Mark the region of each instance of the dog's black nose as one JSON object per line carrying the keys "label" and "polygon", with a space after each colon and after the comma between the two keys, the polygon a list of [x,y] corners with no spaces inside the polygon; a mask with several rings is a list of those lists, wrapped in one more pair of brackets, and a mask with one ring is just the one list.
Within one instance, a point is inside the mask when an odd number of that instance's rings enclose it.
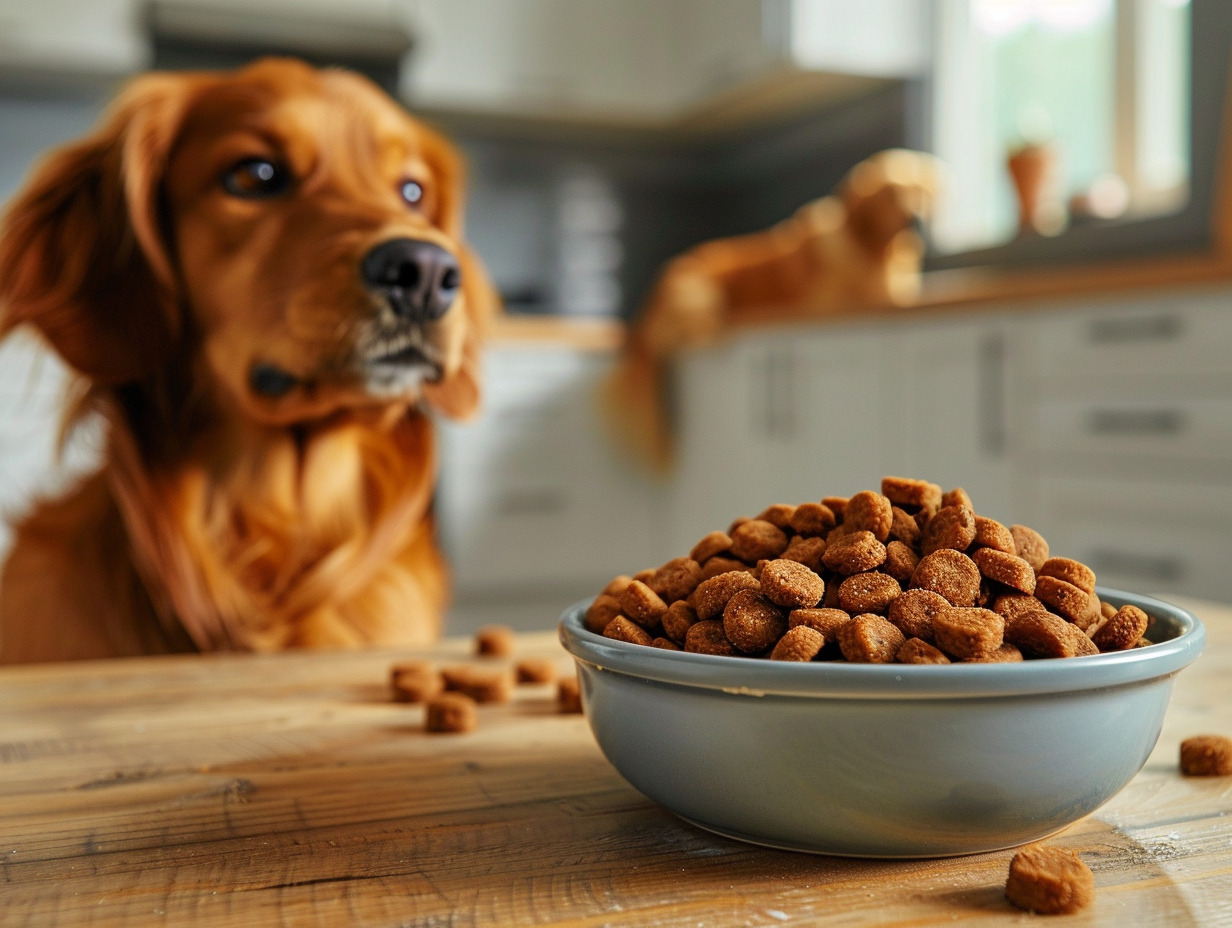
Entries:
{"label": "dog's black nose", "polygon": [[408,238],[395,238],[377,245],[363,258],[360,275],[366,285],[386,297],[394,311],[412,321],[426,321],[438,319],[451,307],[461,285],[461,272],[456,258],[446,250],[432,243]]}

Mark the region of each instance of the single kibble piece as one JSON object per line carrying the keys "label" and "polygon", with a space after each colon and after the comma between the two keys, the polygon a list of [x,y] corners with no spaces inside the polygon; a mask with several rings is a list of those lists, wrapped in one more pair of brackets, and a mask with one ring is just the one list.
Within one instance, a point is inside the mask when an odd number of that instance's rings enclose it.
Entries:
{"label": "single kibble piece", "polygon": [[724,609],[722,624],[725,636],[732,645],[747,654],[759,654],[773,647],[786,631],[788,627],[786,615],[762,594],[752,590],[742,590],[735,594]]}
{"label": "single kibble piece", "polygon": [[688,652],[724,656],[737,656],[741,654],[726,637],[722,620],[717,619],[698,620],[688,631],[684,644],[684,650]]}
{"label": "single kibble piece", "polygon": [[728,602],[736,592],[746,589],[760,590],[760,582],[745,570],[726,572],[701,582],[690,597],[690,604],[695,610],[699,619],[710,619],[722,613]]}
{"label": "single kibble piece", "polygon": [[932,625],[934,617],[941,611],[951,607],[951,603],[938,593],[931,590],[921,589],[913,589],[903,593],[891,602],[886,613],[888,620],[902,631],[905,636],[918,638],[929,643],[933,643],[933,634]]}
{"label": "single kibble piece", "polygon": [[1106,652],[1125,650],[1135,647],[1148,627],[1149,619],[1146,613],[1135,605],[1125,604],[1114,615],[1104,621],[1091,636],[1092,641],[1099,651]]}
{"label": "single kibble piece", "polygon": [[1007,900],[1019,908],[1042,914],[1069,914],[1084,908],[1094,900],[1095,888],[1092,870],[1073,852],[1067,849],[1032,845],[1017,852],[1011,860],[1005,893]]}
{"label": "single kibble piece", "polygon": [[1066,620],[1084,627],[1093,619],[1091,615],[1091,597],[1087,592],[1069,582],[1045,575],[1037,575],[1036,586],[1034,596]]}
{"label": "single kibble piece", "polygon": [[806,662],[814,659],[826,643],[823,634],[807,625],[798,625],[787,630],[775,645],[770,654],[770,660]]}
{"label": "single kibble piece", "polygon": [[894,600],[902,594],[901,586],[895,578],[887,574],[878,572],[870,572],[849,576],[841,582],[839,590],[839,608],[851,614],[870,613],[884,615]]}
{"label": "single kibble piece", "polygon": [[1036,531],[1026,526],[1018,525],[1010,525],[1010,531],[1015,542],[1016,554],[1028,562],[1038,572],[1049,557],[1049,547],[1047,541]]}
{"label": "single kibble piece", "polygon": [[674,641],[665,637],[656,637],[651,642],[651,647],[658,648],[664,650],[680,651],[683,649]]}
{"label": "single kibble piece", "polygon": [[821,499],[820,503],[830,509],[835,516],[837,521],[841,522],[844,517],[844,515],[848,500],[846,497],[829,496]]}
{"label": "single kibble piece", "polygon": [[878,567],[886,561],[886,548],[871,532],[863,530],[834,537],[827,541],[827,547],[822,557],[824,565],[839,574],[846,575],[864,572]]}
{"label": "single kibble piece", "polygon": [[914,517],[898,506],[892,506],[892,520],[889,538],[896,540],[908,546],[914,551],[918,546],[921,536],[921,531],[917,522]]}
{"label": "single kibble piece", "polygon": [[653,639],[651,635],[642,627],[622,615],[613,619],[604,629],[602,633],[604,637],[633,644],[644,645],[649,645]]}
{"label": "single kibble piece", "polygon": [[760,519],[752,519],[736,527],[729,533],[732,540],[731,551],[736,557],[749,564],[754,564],[759,560],[779,557],[788,544],[789,539],[785,532],[773,523]]}
{"label": "single kibble piece", "polygon": [[808,502],[800,504],[796,507],[791,520],[790,526],[795,535],[810,537],[823,537],[834,528],[837,523],[834,513],[826,506],[820,503]]}
{"label": "single kibble piece", "polygon": [[977,607],[952,607],[940,611],[933,619],[934,643],[949,656],[967,660],[994,651],[1002,646],[1005,620],[998,614],[988,609]]}
{"label": "single kibble piece", "polygon": [[552,683],[557,679],[557,668],[555,662],[549,658],[528,657],[520,660],[515,667],[516,683],[530,685]]}
{"label": "single kibble piece", "polygon": [[881,479],[881,493],[890,500],[892,504],[910,509],[930,509],[935,510],[944,504],[942,491],[939,485],[917,479],[888,476]]}
{"label": "single kibble piece", "polygon": [[667,609],[667,603],[645,582],[636,579],[631,582],[622,595],[620,601],[623,615],[645,628],[650,628],[658,624]]}
{"label": "single kibble piece", "polygon": [[1092,569],[1078,561],[1062,557],[1049,557],[1037,571],[1037,575],[1052,577],[1066,582],[1078,587],[1088,594],[1093,594],[1096,582],[1096,575]]}
{"label": "single kibble piece", "polygon": [[511,698],[515,684],[513,672],[508,668],[490,669],[464,666],[442,668],[445,691],[462,693],[478,703],[505,703]]}
{"label": "single kibble piece", "polygon": [[625,575],[619,575],[610,581],[601,592],[604,595],[609,595],[618,598],[632,580],[632,577]]}
{"label": "single kibble piece", "polygon": [[1012,534],[1008,528],[995,520],[977,515],[975,515],[975,537],[972,544],[979,547],[991,548],[1012,555],[1017,555],[1016,544]]}
{"label": "single kibble piece", "polygon": [[986,578],[1026,594],[1034,593],[1036,582],[1036,575],[1034,570],[1026,560],[992,547],[984,547],[974,551],[971,557],[982,575]]}
{"label": "single kibble piece", "polygon": [[475,637],[475,651],[478,655],[488,657],[506,657],[511,655],[515,648],[516,637],[512,628],[502,625],[485,626],[477,631]]}
{"label": "single kibble piece", "polygon": [[952,605],[962,607],[973,606],[980,593],[981,577],[978,567],[967,555],[951,548],[941,548],[921,558],[909,584],[910,589],[927,589],[940,594]]}
{"label": "single kibble piece", "polygon": [[927,555],[937,550],[946,549],[965,551],[975,539],[975,516],[972,510],[964,506],[945,506],[935,512],[924,526],[920,546],[922,555]]}
{"label": "single kibble piece", "polygon": [[919,638],[908,638],[897,652],[896,659],[899,663],[912,664],[947,664],[951,663],[950,659],[940,650],[931,644]]}
{"label": "single kibble piece", "polygon": [[731,538],[726,533],[719,531],[712,531],[701,539],[690,552],[690,558],[699,564],[703,564],[711,558],[729,550],[731,545]]}
{"label": "single kibble piece", "polygon": [[798,536],[793,538],[781,556],[782,559],[792,560],[802,564],[820,575],[824,569],[823,555],[826,549],[826,540],[822,537],[806,537]]}
{"label": "single kibble piece", "polygon": [[701,580],[701,565],[691,557],[674,558],[660,567],[648,585],[666,603],[670,604],[688,597]]}
{"label": "single kibble piece", "polygon": [[1005,617],[1004,639],[1030,654],[1042,658],[1065,658],[1077,656],[1080,643],[1078,636],[1086,637],[1082,631],[1058,616],[1041,608],[1026,609],[1012,613]]}
{"label": "single kibble piece", "polygon": [[827,645],[838,642],[839,628],[852,620],[850,614],[840,609],[834,608],[795,609],[788,615],[788,623],[789,629],[802,625],[806,625],[821,633]]}
{"label": "single kibble piece", "polygon": [[390,676],[391,690],[395,701],[410,703],[421,703],[435,696],[444,690],[444,681],[440,672],[430,661],[414,661],[392,665]]}
{"label": "single kibble piece", "polygon": [[963,506],[974,511],[974,505],[967,491],[963,488],[957,487],[946,492],[942,495],[939,507],[956,506]]}
{"label": "single kibble piece", "polygon": [[464,733],[473,731],[477,728],[478,717],[476,701],[469,696],[459,692],[444,692],[427,700],[425,728],[430,733]]}
{"label": "single kibble piece", "polygon": [[773,504],[757,515],[754,519],[769,522],[786,533],[790,532],[792,520],[796,507],[788,504]]}
{"label": "single kibble piece", "polygon": [[877,540],[883,543],[888,539],[893,519],[891,500],[883,495],[869,491],[862,491],[849,498],[844,517],[844,526],[849,532],[870,531]]}
{"label": "single kibble piece", "polygon": [[557,702],[558,710],[562,713],[579,713],[583,711],[579,679],[574,675],[563,677],[557,682]]}
{"label": "single kibble piece", "polygon": [[600,635],[609,622],[623,612],[619,598],[611,594],[603,593],[596,597],[587,609],[583,623],[586,629]]}
{"label": "single kibble piece", "polygon": [[677,601],[671,605],[662,618],[662,626],[666,637],[678,643],[683,643],[690,627],[699,620],[696,611],[686,601]]}
{"label": "single kibble piece", "polygon": [[906,585],[910,580],[919,561],[919,557],[909,545],[896,539],[886,543],[886,560],[882,567],[884,573],[894,578],[902,586]]}
{"label": "single kibble piece", "polygon": [[1180,765],[1182,773],[1188,776],[1232,776],[1232,738],[1216,735],[1199,735],[1187,739],[1180,745]]}
{"label": "single kibble piece", "polygon": [[880,615],[856,615],[839,629],[839,644],[845,659],[852,662],[873,663],[890,663],[894,661],[898,651],[905,642],[905,637],[901,631]]}
{"label": "single kibble piece", "polygon": [[780,558],[766,562],[762,568],[760,576],[761,591],[767,599],[779,606],[789,609],[815,607],[825,593],[825,583],[820,576],[803,564],[793,560]]}
{"label": "single kibble piece", "polygon": [[1008,642],[1003,642],[999,647],[991,651],[978,653],[964,660],[971,663],[1008,663],[1021,662],[1025,659],[1022,651],[1014,645]]}
{"label": "single kibble piece", "polygon": [[704,581],[726,572],[748,572],[748,566],[743,561],[722,555],[716,555],[708,559],[702,566],[702,571],[700,575],[700,582]]}

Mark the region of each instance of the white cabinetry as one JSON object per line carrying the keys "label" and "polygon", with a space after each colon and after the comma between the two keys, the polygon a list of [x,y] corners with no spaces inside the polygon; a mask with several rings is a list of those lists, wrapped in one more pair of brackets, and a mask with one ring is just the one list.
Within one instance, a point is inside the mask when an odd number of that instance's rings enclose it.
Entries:
{"label": "white cabinetry", "polygon": [[882,475],[919,476],[966,489],[983,512],[994,515],[1013,511],[1009,384],[1013,375],[1007,344],[1007,320],[995,318],[979,322],[803,326],[738,335],[719,347],[692,351],[680,358],[675,378],[679,459],[672,499],[677,548],[686,547],[707,531],[724,527],[737,515],[752,515],[771,503],[795,503],[879,488]]}
{"label": "white cabinetry", "polygon": [[1193,292],[1111,301],[1036,317],[1026,347],[1038,357],[1029,391],[1035,399],[1030,415],[1034,519],[1054,547],[1090,564],[1103,583],[1142,592],[1185,593],[1232,601],[1232,355],[1232,293]]}
{"label": "white cabinetry", "polygon": [[[492,347],[485,363],[485,408],[476,422],[441,425],[441,469],[437,506],[442,541],[451,562],[459,601],[549,598],[558,607],[595,592],[615,574],[653,567],[671,557],[659,535],[663,520],[655,505],[655,488],[614,454],[598,415],[597,390],[615,358],[608,352],[540,345]],[[551,624],[552,615],[543,615],[539,624]]]}
{"label": "white cabinetry", "polygon": [[139,25],[138,4],[133,0],[0,0],[0,69],[88,75],[121,75],[136,71],[145,64],[148,54]]}
{"label": "white cabinetry", "polygon": [[[927,57],[927,29],[919,28],[918,0],[876,0],[873,6],[820,0],[611,0],[519,0],[518,4],[479,0],[395,0],[416,38],[403,90],[410,103],[432,109],[651,125],[669,124],[694,113],[729,92],[756,87],[765,106],[851,91],[853,78],[883,79],[921,74]],[[800,82],[809,75],[843,76],[843,80]]]}

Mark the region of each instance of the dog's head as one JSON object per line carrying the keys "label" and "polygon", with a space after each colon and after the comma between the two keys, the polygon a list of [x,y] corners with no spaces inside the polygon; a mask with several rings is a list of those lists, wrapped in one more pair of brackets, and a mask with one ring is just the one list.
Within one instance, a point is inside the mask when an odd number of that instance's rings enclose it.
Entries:
{"label": "dog's head", "polygon": [[462,169],[458,155],[443,138],[406,114],[378,88],[357,75],[270,58],[233,73],[152,74],[136,79],[118,99],[94,135],[51,154],[11,204],[0,233],[0,308],[3,331],[25,322],[34,325],[73,368],[100,386],[114,386],[156,378],[172,366],[189,367],[218,403],[271,426],[314,420],[342,411],[422,399],[455,418],[471,414],[479,403],[478,338],[497,301],[482,269],[462,241]]}

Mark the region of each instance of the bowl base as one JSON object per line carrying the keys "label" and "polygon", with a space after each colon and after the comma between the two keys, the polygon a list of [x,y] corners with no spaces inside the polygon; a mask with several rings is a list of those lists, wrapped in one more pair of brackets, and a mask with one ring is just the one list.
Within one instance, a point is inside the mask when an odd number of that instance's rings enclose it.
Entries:
{"label": "bowl base", "polygon": [[876,860],[920,860],[958,857],[1009,850],[1052,838],[1070,826],[1064,826],[1053,832],[1026,840],[991,846],[974,850],[921,853],[890,853],[829,850],[809,845],[790,842],[777,842],[714,826],[674,813],[683,821],[700,829],[725,838],[770,849],[824,856]]}

